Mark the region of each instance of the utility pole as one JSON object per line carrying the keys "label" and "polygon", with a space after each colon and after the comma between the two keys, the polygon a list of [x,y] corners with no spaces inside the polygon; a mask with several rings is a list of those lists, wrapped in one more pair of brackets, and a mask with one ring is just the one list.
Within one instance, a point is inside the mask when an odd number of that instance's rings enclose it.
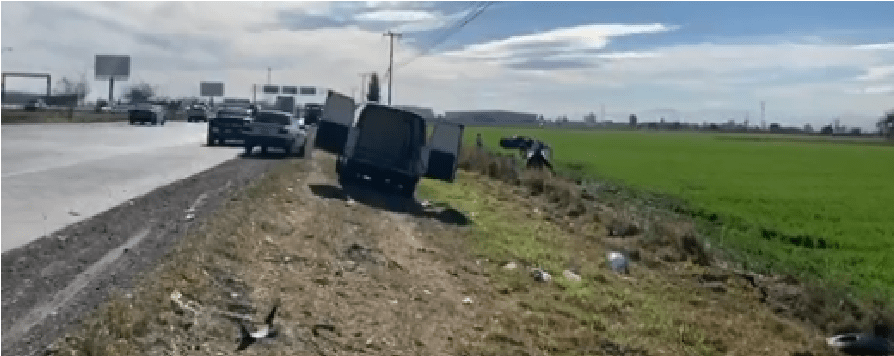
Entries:
{"label": "utility pole", "polygon": [[271,71],[272,71],[271,67],[268,67],[268,85],[271,85],[272,84],[271,79]]}
{"label": "utility pole", "polygon": [[400,38],[402,35],[398,33],[395,33],[389,30],[389,31],[383,35],[390,37],[390,51],[389,62],[388,77],[389,75],[388,82],[388,105],[391,105],[392,99],[392,90],[393,68],[393,43],[394,37]]}

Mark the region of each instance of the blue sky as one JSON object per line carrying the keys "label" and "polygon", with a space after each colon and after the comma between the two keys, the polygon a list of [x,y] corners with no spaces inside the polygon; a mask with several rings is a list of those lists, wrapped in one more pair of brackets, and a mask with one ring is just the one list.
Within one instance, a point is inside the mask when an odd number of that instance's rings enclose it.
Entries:
{"label": "blue sky", "polygon": [[[395,48],[394,103],[434,107],[435,111],[475,109],[503,109],[536,112],[550,117],[566,115],[575,120],[605,105],[608,119],[620,120],[635,112],[646,122],[669,112],[687,122],[758,119],[761,101],[767,102],[767,121],[793,125],[824,125],[839,117],[847,125],[870,128],[877,117],[894,107],[894,25],[890,22],[893,2],[497,2],[437,47],[429,47],[483,2],[1,2],[2,16],[2,45],[13,49],[2,54],[3,71],[48,71],[58,78],[63,76],[92,78],[93,55],[99,53],[132,55],[132,77],[117,88],[141,81],[155,85],[168,96],[197,95],[199,80],[224,80],[228,96],[249,96],[252,83],[264,84],[270,66],[276,83],[321,86],[358,96],[362,72],[377,71],[382,76],[387,68],[388,42],[381,34],[389,29],[404,33]],[[41,90],[39,81],[10,79],[8,89]],[[105,96],[107,84],[91,80],[91,97]]]}

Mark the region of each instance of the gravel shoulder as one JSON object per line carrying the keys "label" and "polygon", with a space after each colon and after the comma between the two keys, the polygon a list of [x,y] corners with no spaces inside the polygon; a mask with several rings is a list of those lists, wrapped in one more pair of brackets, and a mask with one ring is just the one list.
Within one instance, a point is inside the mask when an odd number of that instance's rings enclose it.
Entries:
{"label": "gravel shoulder", "polygon": [[205,222],[229,196],[255,181],[272,167],[283,162],[278,160],[249,159],[237,158],[195,175],[178,181],[131,200],[87,220],[74,224],[27,245],[2,253],[2,309],[3,355],[23,355],[34,354],[63,334],[65,330],[102,302],[112,290],[130,288],[135,279],[141,272],[154,265],[184,236]]}

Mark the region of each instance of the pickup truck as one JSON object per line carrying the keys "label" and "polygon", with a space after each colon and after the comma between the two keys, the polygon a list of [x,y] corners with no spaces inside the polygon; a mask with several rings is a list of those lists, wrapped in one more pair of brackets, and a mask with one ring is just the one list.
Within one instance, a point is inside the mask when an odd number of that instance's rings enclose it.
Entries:
{"label": "pickup truck", "polygon": [[208,122],[208,109],[205,105],[201,104],[194,104],[189,107],[186,112],[187,116],[187,122],[197,122],[201,121]]}
{"label": "pickup truck", "polygon": [[241,107],[221,107],[216,112],[213,118],[209,122],[207,140],[207,146],[213,146],[216,144],[223,144],[227,140],[244,140],[243,130],[246,125],[252,121],[253,113],[252,109]]}
{"label": "pickup truck", "polygon": [[250,155],[256,146],[261,146],[262,153],[266,154],[269,147],[275,147],[282,148],[286,154],[300,156],[305,156],[306,136],[303,120],[288,113],[277,111],[268,111],[264,110],[256,113],[253,121],[245,125],[243,133],[245,152],[246,155]]}
{"label": "pickup truck", "polygon": [[138,123],[149,123],[153,125],[163,125],[166,121],[166,111],[164,107],[160,105],[148,104],[138,104],[128,109],[128,118],[131,125]]}
{"label": "pickup truck", "polygon": [[[337,126],[341,123],[350,123],[345,139],[336,136],[333,140],[344,142],[344,147],[340,153],[335,167],[342,185],[365,182],[372,182],[395,188],[403,196],[413,198],[418,181],[423,177],[433,178],[450,182],[454,180],[459,156],[464,125],[443,122],[435,125],[430,138],[426,137],[427,129],[425,119],[414,113],[379,104],[366,104],[361,106],[354,112],[353,119],[343,117],[354,104],[337,95],[329,95],[334,101],[328,99],[320,124]],[[332,133],[344,130],[336,129]]]}

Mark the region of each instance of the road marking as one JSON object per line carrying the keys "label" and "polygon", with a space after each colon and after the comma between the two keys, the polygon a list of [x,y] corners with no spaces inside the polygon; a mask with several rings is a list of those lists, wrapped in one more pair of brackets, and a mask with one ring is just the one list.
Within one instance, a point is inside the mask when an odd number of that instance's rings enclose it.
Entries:
{"label": "road marking", "polygon": [[30,312],[3,334],[2,339],[2,344],[7,345],[14,340],[19,339],[26,335],[34,326],[44,321],[49,315],[54,313],[66,304],[101,273],[105,272],[104,269],[110,264],[114,262],[123,254],[125,249],[131,249],[150,234],[150,228],[147,227],[129,239],[122,245],[110,251],[98,261],[93,264],[83,272],[77,275],[67,287],[57,293],[46,303],[32,308]]}

